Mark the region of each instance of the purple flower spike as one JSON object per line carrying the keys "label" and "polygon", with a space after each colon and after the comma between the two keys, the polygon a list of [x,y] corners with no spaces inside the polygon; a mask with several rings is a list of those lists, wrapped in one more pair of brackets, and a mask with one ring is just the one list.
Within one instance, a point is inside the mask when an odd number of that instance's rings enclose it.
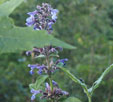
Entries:
{"label": "purple flower spike", "polygon": [[53,9],[48,3],[42,3],[42,6],[37,6],[37,9],[35,11],[27,13],[30,17],[29,16],[26,20],[26,25],[29,26],[33,26],[34,30],[43,30],[43,29],[48,31],[49,35],[51,33],[53,29],[52,26],[56,21],[57,20],[57,16],[58,10],[57,9]]}

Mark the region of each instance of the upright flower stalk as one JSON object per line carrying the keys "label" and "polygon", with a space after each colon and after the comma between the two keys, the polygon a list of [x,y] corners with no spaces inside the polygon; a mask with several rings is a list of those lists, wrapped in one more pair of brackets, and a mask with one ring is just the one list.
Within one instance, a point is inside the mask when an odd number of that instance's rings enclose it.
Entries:
{"label": "upright flower stalk", "polygon": [[[47,81],[45,87],[45,91],[44,91],[40,89],[39,90],[31,89],[31,93],[32,93],[31,99],[32,101],[35,100],[37,94],[42,94],[41,99],[46,98],[47,100],[51,100],[51,102],[55,102],[59,100],[62,96],[68,96],[69,94],[68,92],[64,91],[63,90],[59,88],[58,83],[53,80],[52,79],[52,74],[53,74],[56,72],[54,71],[59,69],[58,65],[64,66],[66,61],[68,61],[68,59],[59,59],[54,61],[53,58],[56,57],[58,58],[59,57],[58,52],[64,50],[60,47],[54,47],[51,45],[47,46],[44,46],[46,47],[40,48],[34,47],[32,51],[28,51],[27,50],[26,55],[33,55],[35,59],[36,58],[42,57],[45,58],[45,62],[47,63],[41,64],[37,64],[39,63],[33,64],[29,64],[28,67],[30,68],[30,72],[29,72],[32,76],[35,72],[40,75],[45,74],[47,74],[49,78],[49,84]],[[29,26],[33,26],[34,30],[45,30],[49,33],[47,34],[51,34],[53,29],[52,26],[56,21],[57,19],[57,15],[58,11],[57,9],[53,9],[48,3],[42,3],[42,6],[40,6],[38,5],[36,10],[32,12],[27,13],[30,17],[29,16],[26,20],[26,24],[29,28]]]}
{"label": "upright flower stalk", "polygon": [[32,95],[31,100],[34,100],[35,99],[37,94],[42,94],[42,95],[41,99],[46,98],[48,101],[50,98],[51,102],[55,102],[53,101],[58,100],[63,96],[68,96],[69,94],[69,93],[60,89],[57,83],[58,82],[53,81],[51,76],[56,72],[54,71],[59,69],[58,65],[59,66],[60,65],[64,66],[66,61],[68,61],[68,59],[59,59],[55,61],[53,59],[54,57],[58,57],[58,52],[63,50],[62,49],[61,47],[60,47],[46,46],[43,48],[36,48],[36,47],[32,49],[34,50],[30,51],[27,51],[26,53],[27,55],[31,55],[33,54],[35,58],[39,58],[41,56],[45,58],[45,62],[47,62],[41,65],[39,64],[28,64],[28,66],[30,69],[30,73],[32,76],[35,72],[40,75],[45,74],[47,74],[49,77],[49,85],[46,81],[46,88],[44,93],[43,90],[38,90],[32,89],[31,91]]}

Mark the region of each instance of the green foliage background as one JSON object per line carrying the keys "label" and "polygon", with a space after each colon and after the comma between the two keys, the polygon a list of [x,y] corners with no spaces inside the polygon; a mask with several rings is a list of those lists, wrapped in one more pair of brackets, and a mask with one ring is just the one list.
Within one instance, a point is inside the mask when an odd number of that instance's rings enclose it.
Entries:
{"label": "green foliage background", "polygon": [[[83,79],[90,86],[100,75],[104,70],[108,66],[113,63],[113,0],[24,0],[24,2],[17,8],[14,11],[10,16],[14,21],[14,25],[21,27],[25,27],[25,21],[28,16],[26,13],[35,10],[36,5],[38,4],[39,5],[43,2],[47,2],[51,4],[54,8],[56,8],[60,11],[57,23],[54,26],[54,33],[55,37],[70,44],[77,47],[77,49],[70,50],[68,49],[64,49],[64,51],[60,54],[62,59],[63,58],[67,58],[69,59],[68,63],[66,67],[67,68],[75,75],[78,77]],[[4,44],[5,48],[4,53],[8,49],[13,53],[9,53],[1,54],[0,57],[0,102],[30,102],[29,96],[30,97],[29,83],[31,83],[32,78],[29,74],[29,68],[27,68],[27,64],[31,63],[35,63],[33,62],[32,62],[31,58],[26,57],[24,52],[23,49],[19,50],[21,49],[13,50],[14,46],[11,47],[7,46],[8,42]],[[60,87],[64,89],[65,90],[70,92],[70,96],[79,98],[82,102],[87,102],[87,98],[83,92],[80,86],[74,83],[62,72],[56,72],[56,73],[53,78],[59,83]],[[96,90],[94,95],[93,96],[93,102],[112,102],[113,100],[113,72],[112,70],[102,83],[100,87]],[[5,26],[3,25],[8,26],[8,21],[5,19],[4,24],[2,19],[0,22],[0,33],[4,31],[2,27]],[[7,34],[2,36],[5,38],[9,37],[8,35],[11,31],[10,32],[7,28]],[[8,0],[1,0],[0,3],[2,3]],[[30,45],[26,43],[27,44],[22,46],[25,47]],[[16,41],[11,44],[12,45],[12,44],[16,45]],[[32,45],[27,49],[31,49]],[[2,52],[2,48],[0,48],[0,52]],[[1,42],[0,45],[4,45]],[[34,42],[37,44],[38,41]],[[14,53],[14,51],[18,51],[16,52]],[[0,14],[2,14],[1,11]],[[22,35],[21,33],[20,36]],[[61,44],[63,43],[58,43]]]}

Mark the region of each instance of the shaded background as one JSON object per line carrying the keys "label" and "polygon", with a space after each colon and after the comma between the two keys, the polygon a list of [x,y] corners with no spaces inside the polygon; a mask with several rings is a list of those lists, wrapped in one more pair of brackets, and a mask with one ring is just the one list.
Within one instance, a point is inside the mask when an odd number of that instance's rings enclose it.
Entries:
{"label": "shaded background", "polygon": [[[35,10],[36,5],[40,5],[42,2],[46,2],[50,3],[53,7],[58,9],[60,11],[58,17],[57,23],[54,26],[54,30],[55,34],[53,35],[57,37],[57,38],[62,40],[77,47],[77,49],[75,50],[70,50],[64,49],[64,51],[60,54],[61,58],[67,58],[69,59],[68,63],[66,67],[67,68],[75,75],[78,77],[83,79],[89,86],[90,87],[95,80],[99,77],[106,67],[113,63],[113,0],[78,0],[78,2],[75,1],[77,0],[25,0],[25,2],[18,7],[13,13],[14,14],[10,15],[14,20],[16,25],[19,26],[25,26],[25,21],[28,16],[27,13],[28,12]],[[32,63],[32,61],[30,57],[26,57],[23,51],[22,53],[18,53],[4,54],[0,55],[0,102],[30,102],[30,96],[31,96],[29,88],[29,82],[30,84],[32,79],[31,76],[28,72],[29,72],[29,68],[27,68],[27,64]],[[113,71],[111,71],[106,77],[99,88],[96,90],[93,96],[93,101],[98,102],[113,102]],[[62,72],[58,72],[54,75],[54,79],[59,83],[60,87],[64,89],[65,90],[70,92],[70,96],[74,96],[78,98],[83,102],[87,102],[87,98],[83,92],[83,91],[80,86],[74,83]],[[2,1],[0,2],[4,1],[6,0],[0,0]]]}

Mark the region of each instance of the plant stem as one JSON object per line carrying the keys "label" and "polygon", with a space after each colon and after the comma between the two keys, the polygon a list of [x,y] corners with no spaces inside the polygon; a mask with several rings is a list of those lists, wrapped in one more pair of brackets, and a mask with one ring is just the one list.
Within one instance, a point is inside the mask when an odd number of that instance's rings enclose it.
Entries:
{"label": "plant stem", "polygon": [[88,102],[93,102],[91,100],[91,96],[88,96]]}
{"label": "plant stem", "polygon": [[51,71],[50,67],[49,58],[48,52],[46,58],[46,64],[47,62],[48,69],[49,81],[52,92],[53,90],[53,86],[51,77],[51,73],[50,69]]}
{"label": "plant stem", "polygon": [[51,90],[53,90],[53,86],[52,81],[50,76],[49,79]]}
{"label": "plant stem", "polygon": [[91,97],[92,99],[91,93],[90,95],[90,91],[89,93],[87,88],[82,88],[84,89],[88,99],[88,102],[92,102]]}
{"label": "plant stem", "polygon": [[91,94],[89,93],[87,88],[82,88],[84,89],[88,99],[88,102],[92,102],[91,98],[92,98]]}

